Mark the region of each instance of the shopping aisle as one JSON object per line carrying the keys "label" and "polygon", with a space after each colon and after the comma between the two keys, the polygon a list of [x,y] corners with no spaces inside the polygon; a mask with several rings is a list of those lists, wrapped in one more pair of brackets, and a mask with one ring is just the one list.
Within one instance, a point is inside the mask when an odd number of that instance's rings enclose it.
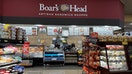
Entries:
{"label": "shopping aisle", "polygon": [[35,67],[25,68],[25,73],[23,74],[82,74],[82,67],[78,66],[62,66],[64,67],[60,66],[49,66],[45,67],[41,66],[42,67],[38,66],[40,67]]}

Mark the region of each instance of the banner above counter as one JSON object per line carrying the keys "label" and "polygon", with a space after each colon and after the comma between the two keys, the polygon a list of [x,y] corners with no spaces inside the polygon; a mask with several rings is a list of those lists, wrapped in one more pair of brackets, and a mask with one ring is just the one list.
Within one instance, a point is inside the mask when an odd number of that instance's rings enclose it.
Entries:
{"label": "banner above counter", "polygon": [[3,0],[3,16],[7,16],[22,17],[41,17],[58,18],[111,18],[122,19],[123,12],[122,7],[120,0],[12,0],[12,2],[10,2],[7,0]]}
{"label": "banner above counter", "polygon": [[[114,19],[123,21],[124,20],[123,15],[123,4],[119,1],[121,0],[12,0],[11,2],[7,0],[3,0],[3,12],[2,10],[3,21],[8,22],[8,16],[10,19],[10,17],[14,19],[21,17],[23,18],[23,17],[27,19],[29,18],[39,18],[37,19],[44,18],[54,18],[61,19],[59,18],[65,19],[63,18],[69,19],[74,18],[74,19],[78,18],[89,19]],[[38,21],[37,21],[38,23],[40,22]],[[34,20],[36,19],[32,19]]]}

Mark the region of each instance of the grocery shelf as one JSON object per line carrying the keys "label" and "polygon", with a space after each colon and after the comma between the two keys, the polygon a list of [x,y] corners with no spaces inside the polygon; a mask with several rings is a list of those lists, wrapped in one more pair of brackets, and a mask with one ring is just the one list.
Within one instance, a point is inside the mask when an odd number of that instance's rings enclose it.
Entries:
{"label": "grocery shelf", "polygon": [[[24,44],[24,40],[16,40],[16,39],[5,39],[5,38],[0,38],[0,46],[1,48],[6,47],[10,45],[13,45],[13,46],[17,44]],[[3,61],[1,60],[1,63],[0,63],[0,69],[9,69],[9,68],[12,68],[14,66],[18,65],[20,63],[20,61],[18,61],[19,59],[18,60],[15,60],[16,58],[11,58],[14,59],[13,61],[10,60],[6,62],[6,61],[4,61],[5,59]],[[13,53],[13,51],[7,53],[4,53],[4,54],[0,54],[0,56],[7,56],[8,57],[8,56],[12,56],[12,55],[15,56],[16,55],[15,52]],[[7,55],[9,55],[7,56]],[[13,74],[15,74],[13,73]],[[10,57],[9,57],[10,58]]]}
{"label": "grocery shelf", "polygon": [[8,66],[9,65],[21,63],[18,61],[12,61],[14,62],[4,63],[0,63],[0,67]]}

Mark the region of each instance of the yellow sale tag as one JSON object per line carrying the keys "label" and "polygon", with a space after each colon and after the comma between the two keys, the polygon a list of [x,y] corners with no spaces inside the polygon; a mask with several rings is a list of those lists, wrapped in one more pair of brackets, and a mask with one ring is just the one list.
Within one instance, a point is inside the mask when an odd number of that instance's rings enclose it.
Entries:
{"label": "yellow sale tag", "polygon": [[128,42],[124,41],[123,43],[122,41],[122,45],[128,45]]}

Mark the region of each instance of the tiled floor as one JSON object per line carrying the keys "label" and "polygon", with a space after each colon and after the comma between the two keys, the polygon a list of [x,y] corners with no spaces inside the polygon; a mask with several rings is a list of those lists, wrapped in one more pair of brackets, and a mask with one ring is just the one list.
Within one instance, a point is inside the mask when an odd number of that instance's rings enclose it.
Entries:
{"label": "tiled floor", "polygon": [[25,73],[23,74],[82,74],[82,67],[78,66],[48,66],[44,67],[42,66],[38,66],[40,67],[35,67],[25,68]]}

